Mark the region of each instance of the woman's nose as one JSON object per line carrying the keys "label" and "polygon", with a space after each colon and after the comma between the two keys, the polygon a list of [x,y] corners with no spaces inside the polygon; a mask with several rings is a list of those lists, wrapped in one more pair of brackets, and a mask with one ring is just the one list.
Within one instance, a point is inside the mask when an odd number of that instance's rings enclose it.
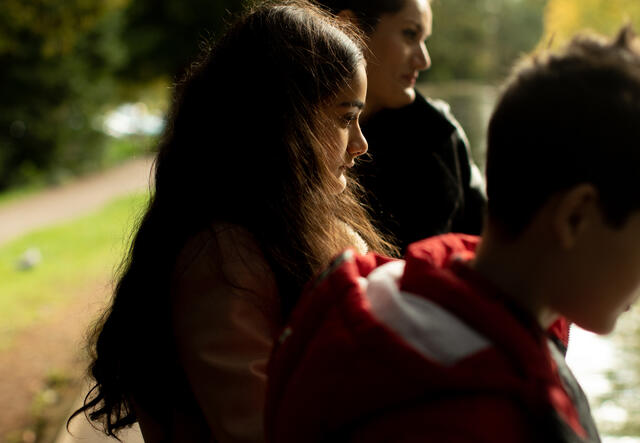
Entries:
{"label": "woman's nose", "polygon": [[414,55],[414,61],[416,70],[420,71],[428,69],[431,65],[431,61],[429,53],[424,42],[420,42],[418,46]]}

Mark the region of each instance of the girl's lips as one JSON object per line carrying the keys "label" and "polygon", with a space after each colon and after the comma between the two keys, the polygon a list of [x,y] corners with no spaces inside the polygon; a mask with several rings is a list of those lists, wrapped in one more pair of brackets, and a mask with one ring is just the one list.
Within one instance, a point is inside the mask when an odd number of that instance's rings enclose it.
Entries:
{"label": "girl's lips", "polygon": [[352,161],[349,163],[344,164],[339,167],[340,170],[346,170],[351,168],[355,166],[355,162],[353,161]]}

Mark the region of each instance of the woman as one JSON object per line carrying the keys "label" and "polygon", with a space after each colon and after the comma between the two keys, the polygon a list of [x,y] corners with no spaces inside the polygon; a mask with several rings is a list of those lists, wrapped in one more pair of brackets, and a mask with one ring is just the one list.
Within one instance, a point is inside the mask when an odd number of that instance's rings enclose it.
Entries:
{"label": "woman", "polygon": [[357,33],[304,0],[265,2],[244,14],[195,66],[180,85],[155,167],[155,193],[135,237],[111,306],[94,332],[91,372],[96,384],[77,413],[88,412],[92,420],[101,421],[108,436],[138,420],[146,442],[191,441],[250,442],[263,440],[262,418],[265,384],[265,366],[274,338],[306,281],[323,268],[334,254],[347,247],[392,252],[390,245],[377,236],[354,194],[354,184],[346,177],[356,158],[368,149],[357,122],[366,94],[365,64]]}
{"label": "woman", "polygon": [[451,231],[478,234],[481,229],[484,201],[483,180],[477,168],[470,159],[467,140],[461,128],[452,116],[446,103],[425,98],[413,89],[419,72],[428,68],[431,63],[424,41],[430,36],[432,28],[432,14],[429,0],[321,0],[320,4],[342,17],[359,25],[366,33],[368,85],[367,105],[363,113],[363,132],[368,142],[371,161],[362,163],[358,170],[360,180],[374,209],[374,216],[382,230],[394,235],[403,250],[411,242],[430,236]]}

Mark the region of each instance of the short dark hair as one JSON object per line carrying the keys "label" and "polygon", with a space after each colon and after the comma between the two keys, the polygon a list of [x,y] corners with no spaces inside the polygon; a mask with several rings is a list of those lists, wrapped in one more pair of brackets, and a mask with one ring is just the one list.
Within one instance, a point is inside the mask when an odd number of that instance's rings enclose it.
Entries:
{"label": "short dark hair", "polygon": [[332,13],[337,14],[344,10],[351,10],[357,17],[360,27],[367,33],[372,32],[376,27],[380,16],[384,14],[391,14],[396,13],[404,7],[406,0],[318,0],[317,4],[326,8]]}
{"label": "short dark hair", "polygon": [[486,168],[489,220],[515,236],[525,229],[538,211],[553,194],[582,183],[591,183],[597,188],[604,217],[612,227],[621,227],[631,213],[640,208],[640,192],[628,192],[637,188],[640,173],[640,43],[628,25],[612,40],[593,35],[576,36],[561,53],[544,52],[527,58],[515,68],[511,77],[507,82],[489,123],[487,164]]}

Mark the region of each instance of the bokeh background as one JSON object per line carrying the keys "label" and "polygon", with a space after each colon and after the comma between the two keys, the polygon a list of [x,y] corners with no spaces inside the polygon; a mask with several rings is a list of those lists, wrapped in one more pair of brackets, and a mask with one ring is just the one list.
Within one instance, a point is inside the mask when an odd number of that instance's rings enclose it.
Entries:
{"label": "bokeh background", "polygon": [[[205,41],[215,40],[233,13],[243,8],[240,0],[13,0],[2,0],[0,7],[0,442],[61,442],[63,422],[85,388],[82,382],[86,360],[82,344],[86,329],[110,297],[113,280],[149,194],[149,172],[154,151],[170,101],[171,86],[182,74]],[[640,29],[640,2],[636,0],[434,0],[434,33],[427,43],[434,66],[420,77],[418,88],[428,95],[447,100],[468,133],[476,162],[484,168],[485,128],[500,85],[514,61],[528,52],[560,45],[578,31],[589,30],[611,35],[623,24],[630,22]],[[640,313],[637,308],[624,317],[615,333],[603,339],[574,328],[569,360],[587,392],[606,442],[640,442]],[[260,66],[256,66],[254,88],[269,87],[261,82]]]}

